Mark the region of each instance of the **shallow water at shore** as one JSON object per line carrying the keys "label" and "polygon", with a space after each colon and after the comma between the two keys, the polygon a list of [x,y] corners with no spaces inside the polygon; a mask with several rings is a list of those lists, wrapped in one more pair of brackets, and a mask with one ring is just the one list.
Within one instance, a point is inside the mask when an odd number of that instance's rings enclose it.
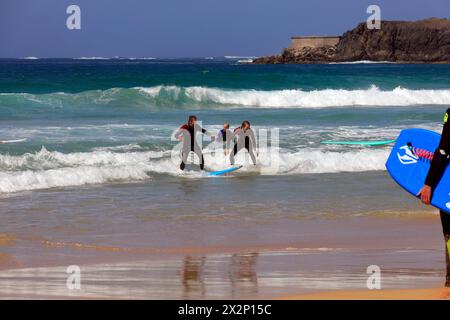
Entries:
{"label": "shallow water at shore", "polygon": [[[417,221],[436,217],[436,211],[421,205],[398,187],[384,171],[363,173],[331,174],[291,176],[274,176],[238,175],[232,178],[202,179],[162,178],[143,183],[106,185],[59,189],[19,193],[2,198],[2,233],[12,235],[19,239],[35,239],[75,243],[89,243],[100,246],[157,247],[203,246],[206,240],[209,245],[223,246],[247,244],[251,245],[284,243],[304,237],[304,232],[313,231],[318,234],[327,234],[330,230],[324,225],[331,224],[346,226],[351,230],[350,234],[360,232],[351,225],[360,219]],[[278,226],[287,230],[279,233],[274,230]],[[267,240],[262,233],[266,227],[269,233]]]}
{"label": "shallow water at shore", "polygon": [[[277,295],[340,289],[364,289],[367,278],[366,268],[370,265],[379,265],[384,273],[383,284],[386,288],[410,288],[439,286],[443,278],[443,242],[437,212],[423,207],[399,189],[384,172],[370,172],[362,174],[327,174],[296,177],[244,176],[226,179],[164,179],[142,183],[28,192],[2,198],[3,219],[0,251],[7,255],[2,261],[2,268],[32,268],[1,272],[0,296],[5,297],[60,297],[219,298],[273,297]],[[85,292],[67,292],[62,282],[67,276],[65,269],[69,265],[79,265],[85,273]]]}

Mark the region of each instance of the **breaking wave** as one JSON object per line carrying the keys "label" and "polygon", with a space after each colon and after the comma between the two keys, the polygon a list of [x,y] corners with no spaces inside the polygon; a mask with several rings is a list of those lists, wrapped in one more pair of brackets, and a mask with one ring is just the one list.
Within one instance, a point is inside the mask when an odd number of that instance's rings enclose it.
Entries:
{"label": "breaking wave", "polygon": [[443,105],[450,104],[450,89],[430,89],[414,90],[398,87],[392,90],[385,91],[373,86],[368,89],[349,90],[343,89],[330,89],[306,91],[298,89],[272,90],[241,90],[200,87],[161,86],[150,87],[116,88],[105,90],[94,90],[77,93],[66,93],[62,92],[45,94],[17,93],[0,93],[0,105],[9,106],[22,105],[26,103],[34,105],[58,107],[85,105],[116,105],[177,108],[190,108],[233,107],[294,108],[315,108],[356,106],[403,106],[426,105]]}
{"label": "breaking wave", "polygon": [[[21,191],[78,186],[92,184],[100,184],[124,182],[135,182],[151,179],[153,174],[165,174],[190,178],[199,178],[204,177],[200,172],[196,171],[181,172],[178,168],[178,160],[172,161],[171,151],[155,151],[119,152],[104,150],[97,150],[81,153],[68,153],[52,152],[42,148],[40,152],[25,154],[20,156],[0,155],[0,193],[11,193]],[[249,173],[256,174],[287,175],[344,172],[354,172],[384,170],[384,164],[388,156],[388,149],[336,151],[313,149],[304,149],[299,151],[281,150],[277,153],[260,150],[259,165],[255,167],[251,165],[245,166],[236,175]],[[205,153],[206,166],[208,170],[218,170],[228,166],[226,157],[219,151],[218,153]],[[236,159],[238,163],[247,163],[246,154],[241,152]]]}
{"label": "breaking wave", "polygon": [[308,108],[333,107],[354,106],[402,106],[432,104],[440,105],[450,103],[450,90],[411,90],[398,87],[391,91],[383,91],[374,86],[366,90],[355,90],[331,89],[307,91],[299,90],[274,90],[270,91],[250,90],[229,90],[201,87],[189,87],[183,88],[177,87],[159,86],[161,87],[143,88],[138,89],[146,93],[153,98],[157,98],[164,95],[171,96],[174,101],[181,100],[189,100],[200,103],[212,103],[224,105],[231,105],[251,107]]}

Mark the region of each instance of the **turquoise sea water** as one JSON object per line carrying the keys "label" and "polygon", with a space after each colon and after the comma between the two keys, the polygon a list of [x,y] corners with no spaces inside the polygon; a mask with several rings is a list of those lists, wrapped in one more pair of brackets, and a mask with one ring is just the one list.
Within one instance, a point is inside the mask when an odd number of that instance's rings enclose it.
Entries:
{"label": "turquoise sea water", "polygon": [[[316,65],[247,65],[238,63],[236,59],[215,58],[217,59],[136,60],[122,59],[100,60],[49,59],[37,60],[0,60],[0,140],[28,139],[23,143],[1,145],[0,168],[1,172],[0,193],[6,193],[62,187],[148,180],[159,174],[177,176],[180,172],[170,159],[170,152],[177,143],[170,138],[173,131],[186,121],[187,115],[195,113],[206,127],[215,133],[226,120],[236,127],[245,119],[250,120],[257,131],[276,128],[280,131],[279,155],[276,159],[279,169],[276,174],[287,175],[383,170],[388,148],[361,149],[357,147],[320,145],[321,140],[382,140],[395,138],[401,129],[409,127],[421,127],[438,130],[443,113],[450,103],[450,65],[344,64]],[[228,161],[219,155],[206,161],[209,170],[222,169]],[[260,167],[269,165],[268,155],[260,157]],[[204,146],[208,147],[209,141],[205,139]]]}
{"label": "turquoise sea water", "polygon": [[[201,252],[203,247],[213,247],[217,250],[263,252],[269,247],[311,249],[324,254],[302,256],[302,266],[288,259],[262,265],[280,278],[292,283],[291,272],[281,272],[287,268],[295,272],[327,269],[328,276],[339,278],[339,270],[349,273],[348,281],[357,281],[356,289],[364,285],[367,265],[394,266],[409,276],[385,284],[392,287],[412,287],[411,276],[430,274],[440,277],[443,264],[441,231],[437,217],[398,187],[387,174],[384,166],[390,146],[371,147],[321,144],[322,140],[393,140],[403,128],[418,127],[439,131],[445,110],[450,106],[450,65],[348,64],[312,65],[248,65],[239,63],[235,58],[164,60],[82,59],[0,60],[0,140],[27,139],[23,142],[0,145],[0,235],[5,239],[1,248],[0,265],[50,265],[81,264],[86,261],[123,260],[122,248],[131,248],[132,260],[143,253]],[[204,177],[193,164],[183,174],[179,169],[179,152],[172,134],[192,114],[196,114],[204,127],[215,134],[226,120],[234,128],[247,118],[261,140],[268,132],[269,146],[259,145],[258,167],[249,166],[243,153],[236,160],[245,167],[225,178]],[[203,141],[207,171],[228,167],[228,160],[206,136]],[[312,284],[318,289],[330,289],[323,281]],[[279,135],[278,148],[271,138],[277,131]],[[349,288],[342,280],[335,288]],[[337,255],[324,262],[330,251]],[[398,252],[408,252],[400,260]],[[418,257],[415,250],[426,252]],[[303,285],[295,283],[295,291]]]}

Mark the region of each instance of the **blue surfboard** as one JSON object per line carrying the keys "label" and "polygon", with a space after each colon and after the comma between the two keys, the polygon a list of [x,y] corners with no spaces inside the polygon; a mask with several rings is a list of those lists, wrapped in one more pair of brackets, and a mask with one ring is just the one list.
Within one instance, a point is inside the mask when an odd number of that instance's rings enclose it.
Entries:
{"label": "blue surfboard", "polygon": [[210,172],[207,173],[208,176],[219,176],[224,175],[231,172],[235,171],[243,167],[241,166],[243,165],[238,165],[240,166],[233,166],[229,168],[223,170]]}
{"label": "blue surfboard", "polygon": [[[397,139],[395,144],[387,161],[386,167],[391,176],[400,186],[413,195],[416,196],[423,186],[430,167],[431,160],[434,153],[440,142],[440,135],[432,131],[421,129],[407,129],[402,131]],[[450,169],[447,168],[440,181],[433,193],[431,204],[432,206],[450,213]]]}

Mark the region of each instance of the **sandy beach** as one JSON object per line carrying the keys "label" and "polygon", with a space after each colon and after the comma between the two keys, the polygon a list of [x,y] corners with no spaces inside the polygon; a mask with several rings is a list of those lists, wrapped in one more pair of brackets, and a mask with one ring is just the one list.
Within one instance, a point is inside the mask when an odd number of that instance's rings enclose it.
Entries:
{"label": "sandy beach", "polygon": [[[308,300],[351,299],[448,299],[450,292],[441,287],[443,283],[442,262],[439,258],[441,252],[425,246],[413,249],[404,247],[392,248],[359,248],[342,246],[334,248],[306,248],[287,246],[172,248],[161,250],[146,248],[99,248],[78,244],[50,246],[43,244],[38,253],[69,256],[84,256],[79,265],[81,272],[81,289],[75,290],[67,288],[67,267],[74,259],[68,259],[64,266],[46,265],[25,267],[12,259],[4,259],[0,276],[0,299],[259,299]],[[368,275],[364,267],[375,261],[382,266],[382,290],[369,290],[366,286]]]}

